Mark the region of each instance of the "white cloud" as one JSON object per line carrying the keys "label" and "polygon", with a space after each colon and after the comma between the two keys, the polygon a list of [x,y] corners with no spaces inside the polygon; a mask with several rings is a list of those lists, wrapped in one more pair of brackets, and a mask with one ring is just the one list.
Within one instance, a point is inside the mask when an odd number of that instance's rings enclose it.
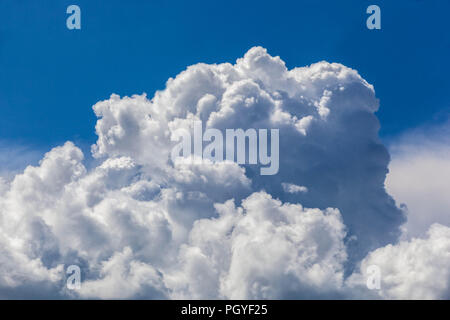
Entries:
{"label": "white cloud", "polygon": [[[336,63],[320,62],[307,67],[288,70],[279,57],[271,57],[262,47],[254,47],[234,64],[194,65],[167,82],[166,88],[148,99],[145,95],[121,98],[116,95],[95,105],[97,142],[91,150],[101,164],[89,170],[83,164],[83,152],[70,142],[48,152],[38,166],[29,166],[9,182],[0,182],[0,239],[4,253],[0,257],[0,275],[0,294],[7,296],[40,296],[40,291],[31,291],[28,279],[34,279],[34,286],[46,284],[46,295],[94,298],[178,297],[275,298],[341,297],[346,294],[344,275],[372,250],[397,241],[404,215],[383,188],[389,156],[378,138],[379,123],[374,113],[379,107],[373,88],[356,71]],[[241,166],[230,162],[196,164],[170,161],[171,133],[178,128],[190,128],[195,120],[203,120],[203,127],[280,129],[280,172],[274,176],[260,176],[258,166]],[[85,279],[80,292],[69,292],[64,289],[64,272],[61,265],[79,264]]]}
{"label": "white cloud", "polygon": [[374,290],[372,294],[381,298],[390,299],[450,299],[450,228],[439,224],[435,224],[430,227],[426,238],[414,238],[409,241],[403,241],[395,245],[390,245],[376,250],[372,252],[362,261],[361,266],[362,273],[353,275],[349,280],[350,287],[357,285],[364,287],[366,282],[364,274],[368,266],[375,265],[379,267],[381,272],[381,283],[380,290]]}
{"label": "white cloud", "polygon": [[450,226],[450,128],[450,122],[438,126],[421,128],[408,132],[392,143],[390,149],[392,160],[389,166],[390,171],[386,180],[386,188],[394,197],[398,203],[406,204],[408,211],[407,222],[404,227],[406,237],[424,235],[430,226],[434,223]]}
{"label": "white cloud", "polygon": [[288,193],[303,193],[308,191],[307,187],[303,186],[299,186],[294,184],[286,183],[282,183],[283,190]]}
{"label": "white cloud", "polygon": [[347,257],[344,244],[345,230],[339,211],[334,209],[305,209],[301,205],[283,204],[263,191],[251,195],[242,202],[242,207],[236,207],[233,200],[215,205],[220,217],[209,219],[198,220],[191,231],[189,244],[181,248],[180,267],[176,266],[176,271],[167,276],[169,287],[175,287],[174,298],[213,298],[248,299],[302,297],[309,297],[340,290],[343,282],[343,263]]}
{"label": "white cloud", "polygon": [[154,298],[165,298],[165,291],[167,290],[164,286],[162,279],[162,275],[154,268],[150,265],[139,261],[133,260],[133,256],[132,251],[129,247],[125,247],[123,251],[116,253],[108,260],[102,263],[99,278],[94,280],[88,280],[84,282],[79,293],[82,298],[120,299],[133,298],[137,298],[135,293],[144,292]]}

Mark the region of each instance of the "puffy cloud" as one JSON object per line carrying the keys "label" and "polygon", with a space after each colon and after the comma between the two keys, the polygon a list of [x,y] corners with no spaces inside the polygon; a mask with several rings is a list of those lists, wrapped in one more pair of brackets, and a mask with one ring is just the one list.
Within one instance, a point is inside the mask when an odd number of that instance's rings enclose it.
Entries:
{"label": "puffy cloud", "polygon": [[[202,120],[204,127],[212,127],[224,130],[228,128],[275,128],[280,130],[280,169],[278,175],[262,178],[254,166],[244,166],[247,177],[251,178],[252,190],[231,194],[238,202],[253,191],[263,189],[284,201],[298,202],[310,207],[326,208],[333,207],[339,208],[350,231],[359,240],[352,245],[352,254],[361,259],[368,251],[396,240],[399,235],[398,226],[404,222],[403,212],[396,207],[392,198],[385,192],[384,183],[389,157],[387,150],[378,139],[379,123],[374,113],[379,107],[373,88],[352,69],[336,63],[321,62],[307,67],[288,70],[279,57],[272,57],[260,46],[251,49],[233,65],[227,63],[216,65],[196,64],[167,82],[166,90],[157,92],[150,101],[144,95],[121,99],[115,95],[93,107],[100,118],[95,129],[100,138],[93,148],[95,156],[131,156],[155,181],[165,181],[170,173],[167,163],[173,143],[169,139],[173,131],[179,128],[192,128],[194,120]],[[282,186],[282,182],[306,186],[310,192],[304,195],[285,193]],[[226,200],[220,191],[206,196],[214,202]]]}
{"label": "puffy cloud", "polygon": [[[346,281],[354,296],[357,291],[360,295],[374,298],[397,299],[450,299],[450,227],[449,213],[450,203],[448,197],[450,190],[449,180],[450,164],[448,160],[450,155],[449,122],[441,125],[425,126],[411,130],[391,142],[390,149],[392,157],[386,181],[386,188],[404,208],[407,213],[407,221],[402,227],[403,233],[401,242],[376,249],[363,259],[359,266],[358,272],[354,274]],[[381,273],[381,289],[368,292],[365,285],[368,267],[376,265]]]}
{"label": "puffy cloud", "polygon": [[[395,245],[389,245],[371,252],[361,263],[361,269],[364,273],[369,266],[375,265],[379,268],[381,277],[380,290],[374,290],[372,293],[374,297],[379,297],[387,299],[450,299],[450,228],[439,224],[433,224],[430,228],[428,232],[427,238],[414,238],[409,241],[402,241]],[[366,280],[363,273],[352,275],[348,281],[350,287],[359,285],[364,288]]]}
{"label": "puffy cloud", "polygon": [[427,126],[411,130],[391,143],[390,149],[392,160],[389,166],[390,171],[386,180],[386,188],[395,198],[398,203],[406,205],[407,213],[407,222],[404,227],[406,237],[412,237],[423,236],[433,223],[439,223],[450,227],[450,174],[450,121],[441,125]]}
{"label": "puffy cloud", "polygon": [[189,244],[182,247],[180,260],[181,266],[172,274],[167,275],[169,286],[177,288],[174,292],[175,297],[250,299],[265,298],[310,297],[324,292],[328,294],[341,288],[343,280],[343,263],[347,258],[344,244],[345,230],[340,213],[335,209],[307,209],[298,204],[282,203],[263,192],[253,194],[242,201],[242,207],[236,207],[233,200],[215,206],[220,215],[218,218],[198,220],[191,231]]}
{"label": "puffy cloud", "polygon": [[[161,299],[167,297],[163,294],[167,290],[164,286],[162,279],[162,274],[150,265],[133,259],[132,251],[129,247],[125,247],[123,252],[117,252],[108,260],[102,263],[99,279],[85,281],[80,289],[79,293],[81,297],[86,298],[116,299],[137,298],[145,298],[149,296]],[[145,293],[142,297],[135,294],[140,292]]]}
{"label": "puffy cloud", "polygon": [[[100,164],[90,169],[84,167],[82,151],[70,142],[51,150],[37,166],[30,166],[8,181],[0,181],[0,240],[4,252],[0,257],[1,280],[0,287],[6,296],[22,296],[29,293],[23,273],[48,287],[47,294],[91,298],[159,298],[163,297],[226,298],[278,298],[339,297],[345,295],[345,277],[372,250],[397,241],[404,215],[384,189],[389,154],[378,138],[379,123],[374,113],[379,107],[373,88],[352,69],[336,63],[320,62],[307,67],[288,70],[280,58],[271,56],[262,47],[254,47],[234,64],[194,65],[167,81],[166,88],[149,99],[145,95],[120,98],[117,94],[95,105],[97,142],[91,148]],[[175,142],[170,139],[178,128],[191,129],[199,119],[205,128],[229,129],[280,129],[280,163],[278,175],[260,176],[259,165],[241,165],[226,161],[221,162],[172,160],[170,155]],[[79,264],[83,274],[82,290],[75,292],[64,289],[64,265]]]}

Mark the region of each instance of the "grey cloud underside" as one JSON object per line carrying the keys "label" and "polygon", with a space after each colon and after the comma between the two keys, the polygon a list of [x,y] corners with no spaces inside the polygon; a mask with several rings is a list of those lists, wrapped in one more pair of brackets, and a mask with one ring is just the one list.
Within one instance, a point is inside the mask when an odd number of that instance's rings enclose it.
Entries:
{"label": "grey cloud underside", "polygon": [[[360,77],[356,71],[336,63],[320,62],[307,67],[288,70],[280,57],[271,57],[262,47],[254,47],[234,64],[194,65],[167,82],[165,90],[156,92],[151,100],[144,95],[120,98],[116,95],[95,105],[97,142],[92,148],[93,155],[103,163],[89,170],[84,167],[82,152],[70,142],[51,150],[36,167],[29,166],[11,181],[0,180],[0,297],[121,298],[265,298],[443,297],[448,291],[449,276],[445,274],[444,288],[424,290],[409,297],[402,285],[394,281],[389,283],[390,289],[376,293],[366,290],[362,267],[374,259],[397,278],[399,270],[391,270],[385,260],[395,249],[404,215],[383,187],[390,155],[378,139],[379,123],[374,113],[379,108],[373,87]],[[170,161],[171,133],[178,128],[190,128],[195,120],[202,120],[204,128],[275,128],[280,130],[280,170],[276,176],[259,176],[259,166],[242,166],[228,162],[196,164]],[[417,243],[432,247],[437,239],[449,239],[448,228],[439,226],[431,231],[429,238],[398,243],[413,254]],[[66,290],[64,265],[80,264],[83,276],[82,288],[77,291]],[[410,275],[423,267],[417,256]],[[449,257],[439,257],[442,266],[450,266]]]}

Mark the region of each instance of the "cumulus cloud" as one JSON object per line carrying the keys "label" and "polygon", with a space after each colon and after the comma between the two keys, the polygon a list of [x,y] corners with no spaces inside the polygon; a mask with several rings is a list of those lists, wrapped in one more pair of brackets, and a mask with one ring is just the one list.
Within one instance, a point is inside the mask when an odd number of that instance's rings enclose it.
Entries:
{"label": "cumulus cloud", "polygon": [[[428,125],[411,130],[391,142],[390,149],[392,159],[386,181],[386,188],[395,198],[398,204],[402,206],[407,214],[407,221],[401,227],[403,233],[400,242],[387,245],[370,252],[358,265],[357,271],[347,279],[345,285],[348,296],[356,298],[367,297],[389,299],[450,299],[450,203],[448,197],[450,190],[450,164],[448,160],[450,156],[450,130],[449,122],[439,125]],[[374,266],[380,271],[380,290],[367,291],[366,283],[369,275],[367,271]]]}
{"label": "cumulus cloud", "polygon": [[[133,252],[129,247],[125,247],[123,251],[115,253],[109,260],[103,262],[101,266],[99,278],[85,281],[81,287],[79,293],[82,298],[99,298],[106,299],[129,298],[145,298],[149,296],[153,298],[166,298],[165,293],[167,290],[164,285],[161,273],[149,264],[133,259]],[[145,294],[141,297],[139,293]]]}
{"label": "cumulus cloud", "polygon": [[170,287],[177,288],[174,292],[175,297],[187,298],[191,297],[200,298],[215,297],[237,299],[247,299],[309,297],[325,292],[329,294],[343,285],[343,263],[347,258],[344,242],[345,230],[340,213],[335,209],[307,209],[298,204],[282,203],[264,192],[255,193],[243,200],[241,207],[236,207],[233,199],[215,206],[220,216],[213,219],[203,219],[196,222],[190,234],[189,243],[181,248],[181,267],[176,266],[176,272],[167,276]]}
{"label": "cumulus cloud", "polygon": [[425,238],[414,238],[408,241],[402,241],[395,245],[388,245],[371,252],[361,263],[360,273],[356,273],[348,279],[348,286],[353,289],[358,288],[367,293],[365,286],[367,278],[365,274],[369,266],[377,266],[381,272],[380,290],[371,291],[372,298],[399,299],[450,299],[450,228],[439,224],[432,224]]}
{"label": "cumulus cloud", "polygon": [[[3,297],[41,295],[75,298],[322,298],[348,296],[347,278],[370,251],[397,242],[405,216],[383,187],[390,155],[378,139],[379,124],[375,114],[379,106],[373,88],[354,70],[337,63],[320,62],[310,66],[288,70],[280,58],[271,56],[262,47],[254,47],[234,64],[195,64],[168,81],[165,88],[150,99],[143,95],[122,98],[116,95],[95,104],[97,142],[91,148],[100,165],[88,170],[85,166],[82,151],[70,142],[49,151],[37,166],[30,166],[10,179],[0,181],[0,272],[0,293]],[[258,165],[239,165],[233,162],[209,162],[172,161],[170,155],[174,144],[170,136],[179,128],[191,129],[196,121],[202,121],[204,128],[280,129],[280,163],[278,175],[261,177]],[[80,291],[69,291],[64,287],[65,267],[73,264],[80,265],[84,277]],[[46,290],[29,291],[40,286]]]}
{"label": "cumulus cloud", "polygon": [[386,188],[394,197],[399,204],[405,205],[408,213],[407,222],[404,227],[406,237],[424,236],[430,226],[434,223],[450,226],[450,172],[450,121],[440,125],[426,126],[411,130],[392,142],[390,149],[392,160],[389,166],[390,171],[386,180]]}

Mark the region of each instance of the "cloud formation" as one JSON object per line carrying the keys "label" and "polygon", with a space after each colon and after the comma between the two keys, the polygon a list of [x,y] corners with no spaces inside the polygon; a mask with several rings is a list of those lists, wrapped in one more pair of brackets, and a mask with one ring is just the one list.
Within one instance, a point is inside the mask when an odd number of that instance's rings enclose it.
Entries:
{"label": "cloud formation", "polygon": [[[395,255],[400,266],[402,257],[395,250],[415,253],[415,246],[434,247],[438,259],[439,245],[449,236],[444,226],[434,226],[428,239],[396,244],[406,216],[385,191],[384,184],[390,155],[378,139],[379,124],[375,114],[379,106],[373,88],[354,70],[337,63],[320,62],[307,67],[288,70],[280,58],[271,56],[262,47],[254,47],[234,64],[194,65],[167,81],[166,88],[148,99],[146,95],[119,98],[116,94],[92,107],[98,119],[95,129],[99,139],[91,148],[100,165],[88,170],[85,166],[82,151],[70,142],[49,151],[37,166],[30,166],[12,179],[0,181],[0,297],[131,298],[313,298],[353,297],[357,291],[360,298],[374,296],[364,286],[364,266],[374,262],[389,271],[388,287],[377,296],[391,298],[404,297],[408,287],[396,281],[404,275],[389,266],[389,257]],[[179,128],[190,129],[199,119],[205,128],[280,129],[280,167],[277,176],[260,176],[258,165],[239,165],[230,161],[196,163],[171,160],[172,133]],[[81,290],[71,291],[65,287],[65,266],[79,264],[83,277]],[[446,289],[438,286],[416,296],[442,297]],[[418,255],[411,274],[422,268]],[[425,286],[425,282],[414,282],[412,276],[405,279],[414,285]],[[441,261],[445,267],[448,262],[445,257]]]}
{"label": "cloud formation", "polygon": [[391,144],[390,149],[392,160],[389,166],[390,171],[386,180],[386,188],[395,198],[398,203],[406,205],[408,220],[404,227],[406,237],[424,236],[430,226],[434,223],[438,223],[450,226],[450,172],[450,121],[440,125],[426,126],[409,131]]}
{"label": "cloud formation", "polygon": [[353,290],[352,294],[363,294],[367,276],[365,273],[369,266],[377,266],[381,271],[381,281],[380,290],[373,290],[371,298],[398,299],[450,299],[450,228],[440,224],[433,224],[428,231],[426,238],[414,238],[408,241],[402,241],[395,245],[388,245],[372,252],[361,262],[360,273],[353,274],[347,281],[347,286]]}

